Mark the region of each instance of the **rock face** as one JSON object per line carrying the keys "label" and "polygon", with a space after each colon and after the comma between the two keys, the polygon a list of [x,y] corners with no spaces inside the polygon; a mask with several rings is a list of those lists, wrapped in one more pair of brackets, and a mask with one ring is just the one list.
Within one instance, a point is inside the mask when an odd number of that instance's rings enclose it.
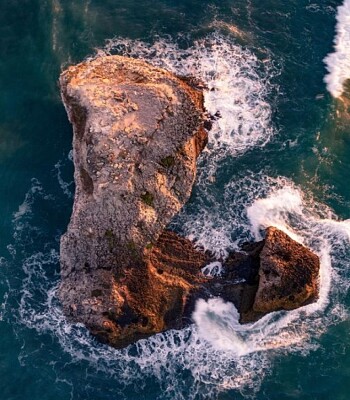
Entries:
{"label": "rock face", "polygon": [[[122,308],[112,310],[107,316],[108,322],[104,323],[105,332],[98,332],[97,336],[104,341],[119,347],[159,332],[174,328],[178,329],[188,325],[194,304],[190,301],[193,295],[199,294],[201,285],[207,280],[201,273],[201,268],[206,265],[208,258],[205,254],[195,250],[191,242],[171,232],[165,231],[160,237],[151,252],[145,268],[136,267],[126,271],[123,277],[114,282],[114,291],[121,295],[123,304]],[[193,306],[188,310],[189,302]]]}
{"label": "rock face", "polygon": [[191,297],[200,293],[200,287],[207,280],[201,273],[201,268],[205,266],[208,261],[208,257],[195,249],[190,241],[180,237],[174,233],[165,231],[159,238],[156,244],[151,251],[144,266],[140,265],[136,267],[125,269],[118,278],[113,281],[113,292],[119,296],[120,306],[116,306],[102,313],[102,328],[97,329],[88,325],[92,333],[98,337],[101,341],[106,342],[116,347],[123,347],[139,339],[147,337],[153,334],[174,328],[181,328],[189,323],[194,304]]}
{"label": "rock face", "polygon": [[[66,315],[73,321],[83,322],[94,334],[116,346],[123,345],[136,339],[164,329],[168,326],[150,316],[127,312],[134,303],[132,290],[140,291],[140,282],[149,281],[150,285],[143,293],[145,303],[153,294],[151,288],[153,269],[149,265],[150,250],[167,224],[189,198],[196,173],[196,159],[206,143],[207,135],[203,127],[203,93],[172,74],[141,61],[117,56],[109,56],[90,61],[68,68],[60,77],[61,93],[70,120],[74,129],[73,148],[76,190],[72,216],[66,233],[61,237],[61,271],[62,281],[59,294]],[[140,322],[144,328],[133,337],[133,324]],[[128,340],[121,339],[123,330],[129,332],[124,335]],[[116,316],[123,316],[124,320],[115,320]]]}

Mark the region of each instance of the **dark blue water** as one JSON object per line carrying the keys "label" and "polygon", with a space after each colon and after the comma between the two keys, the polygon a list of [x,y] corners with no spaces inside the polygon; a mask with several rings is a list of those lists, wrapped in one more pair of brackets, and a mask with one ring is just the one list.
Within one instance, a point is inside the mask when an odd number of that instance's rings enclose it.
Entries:
{"label": "dark blue water", "polygon": [[[342,72],[347,73],[350,48],[345,35],[334,53],[333,42],[336,32],[336,13],[341,1],[273,0],[182,1],[84,0],[3,0],[0,5],[0,194],[0,400],[8,400],[231,399],[257,399],[348,400],[350,389],[349,295],[350,227],[350,126],[349,97],[341,94]],[[200,157],[198,178],[191,200],[171,224],[174,228],[201,245],[223,255],[247,239],[259,239],[264,226],[275,225],[312,248],[321,258],[321,293],[317,303],[296,311],[274,313],[253,326],[240,327],[233,306],[218,299],[198,304],[194,325],[182,331],[162,334],[119,351],[98,344],[83,327],[67,324],[55,294],[59,279],[59,239],[69,220],[74,196],[73,165],[70,157],[72,130],[60,99],[58,76],[65,67],[99,54],[124,54],[142,58],[180,74],[193,74],[204,80],[212,90],[206,93],[206,106],[210,112],[220,111],[222,116],[212,130],[207,151]],[[349,27],[341,17],[338,32],[346,32]],[[332,52],[335,62],[329,61],[327,70],[323,59]],[[328,75],[328,91],[324,79]]]}

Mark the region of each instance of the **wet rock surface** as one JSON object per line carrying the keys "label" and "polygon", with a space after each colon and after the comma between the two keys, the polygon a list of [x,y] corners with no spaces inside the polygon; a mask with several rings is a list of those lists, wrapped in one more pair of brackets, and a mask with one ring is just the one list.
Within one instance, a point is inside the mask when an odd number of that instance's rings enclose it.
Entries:
{"label": "wet rock surface", "polygon": [[248,243],[242,247],[242,252],[232,252],[223,265],[223,274],[218,278],[213,279],[209,284],[212,293],[228,301],[234,303],[240,314],[241,323],[253,322],[270,312],[282,310],[292,310],[315,301],[318,295],[318,284],[320,263],[318,256],[283,232],[274,227],[267,227],[263,241],[255,243]]}

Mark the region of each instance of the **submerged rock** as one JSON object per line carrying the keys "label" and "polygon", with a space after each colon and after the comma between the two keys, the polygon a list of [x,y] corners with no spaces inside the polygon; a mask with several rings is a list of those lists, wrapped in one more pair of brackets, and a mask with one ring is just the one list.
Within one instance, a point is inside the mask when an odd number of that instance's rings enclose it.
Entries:
{"label": "submerged rock", "polygon": [[[203,93],[167,71],[152,66],[142,61],[118,56],[108,56],[85,62],[67,69],[60,77],[61,93],[70,120],[74,127],[73,148],[76,190],[72,215],[67,231],[61,238],[61,282],[59,294],[65,313],[71,320],[84,323],[94,334],[116,346],[123,345],[136,339],[164,329],[168,326],[135,310],[129,312],[135,302],[130,293],[144,289],[137,301],[145,303],[153,291],[145,284],[152,281],[148,264],[150,249],[171,219],[189,198],[196,173],[196,159],[207,142],[207,134],[203,127],[204,120]],[[121,330],[128,331],[121,340]],[[160,311],[154,305],[154,314]]]}

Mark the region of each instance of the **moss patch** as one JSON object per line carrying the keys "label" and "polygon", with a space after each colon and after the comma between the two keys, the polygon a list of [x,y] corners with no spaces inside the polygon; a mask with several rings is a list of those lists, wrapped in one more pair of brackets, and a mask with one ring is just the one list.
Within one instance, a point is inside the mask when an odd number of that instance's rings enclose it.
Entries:
{"label": "moss patch", "polygon": [[111,229],[107,229],[105,232],[104,236],[105,236],[108,242],[108,244],[110,252],[112,252],[115,246],[116,238],[114,233]]}
{"label": "moss patch", "polygon": [[126,243],[126,247],[130,255],[131,255],[136,258],[137,258],[138,254],[137,247],[135,243],[132,241],[130,241]]}
{"label": "moss patch", "polygon": [[148,243],[145,247],[145,249],[150,250],[153,248],[153,244],[152,243]]}
{"label": "moss patch", "polygon": [[94,289],[96,290],[92,290],[91,295],[93,297],[98,297],[102,295],[102,290],[98,289]]}
{"label": "moss patch", "polygon": [[130,242],[127,242],[126,246],[128,250],[132,251],[136,251],[137,248],[136,247],[135,243],[132,241],[128,241]]}
{"label": "moss patch", "polygon": [[174,166],[175,162],[175,158],[172,156],[168,156],[166,157],[162,159],[161,158],[160,164],[165,168],[172,168],[170,167]]}
{"label": "moss patch", "polygon": [[146,204],[151,207],[155,206],[154,205],[154,196],[149,192],[145,192],[145,193],[141,195],[141,200]]}
{"label": "moss patch", "polygon": [[114,238],[114,234],[112,230],[111,229],[107,229],[105,232],[105,237],[112,238]]}

